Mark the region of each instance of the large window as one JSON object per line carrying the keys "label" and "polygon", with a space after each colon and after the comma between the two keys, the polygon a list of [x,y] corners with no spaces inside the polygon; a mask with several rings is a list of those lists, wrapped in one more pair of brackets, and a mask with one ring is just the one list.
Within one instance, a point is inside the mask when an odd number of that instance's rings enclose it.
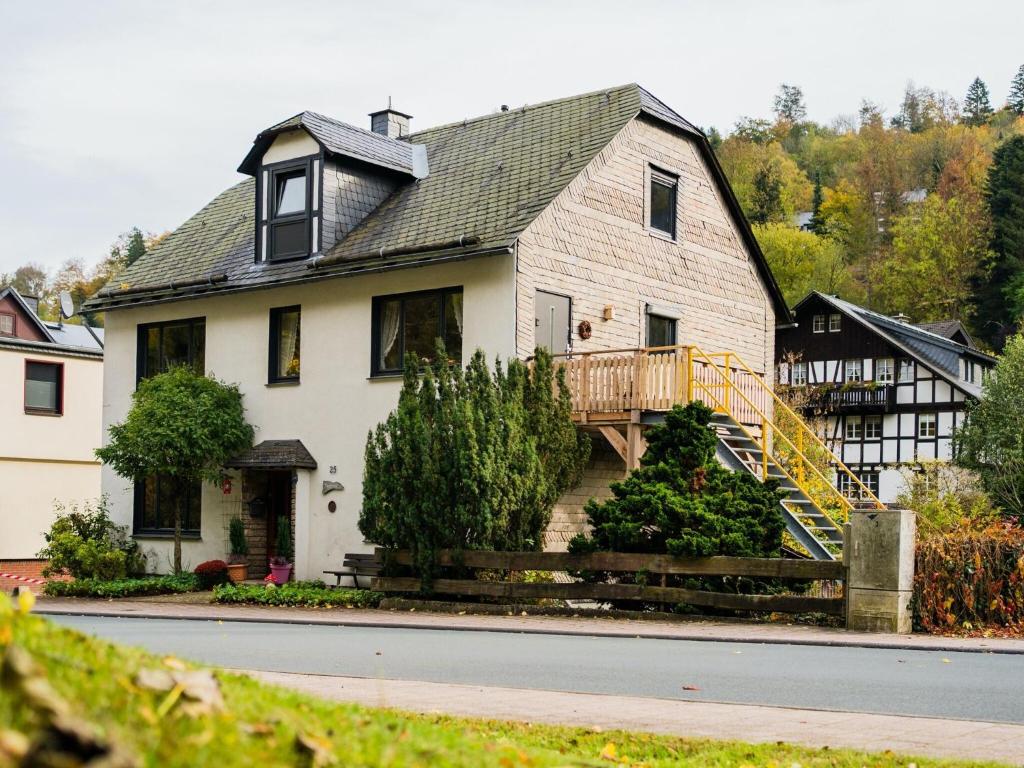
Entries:
{"label": "large window", "polygon": [[898,382],[904,383],[909,382],[913,382],[915,377],[914,368],[914,361],[907,359],[900,359],[898,362]]}
{"label": "large window", "polygon": [[40,415],[61,415],[63,411],[63,385],[64,367],[62,363],[54,363],[34,361],[26,361],[25,372],[24,399],[24,409],[26,413]]}
{"label": "large window", "polygon": [[374,298],[372,313],[372,375],[387,375],[401,373],[406,353],[412,352],[426,360],[433,360],[437,338],[442,340],[449,358],[460,363],[462,358],[463,320],[463,289],[458,287],[440,290]]}
{"label": "large window", "polygon": [[647,314],[646,343],[647,347],[657,347],[672,346],[676,344],[677,319],[649,313]]}
{"label": "large window", "polygon": [[874,378],[877,383],[884,384],[889,384],[893,383],[895,374],[894,358],[880,358],[875,361],[875,369]]}
{"label": "large window", "polygon": [[267,380],[271,383],[298,382],[300,377],[300,328],[301,314],[299,306],[270,309],[269,375]]}
{"label": "large window", "polygon": [[841,314],[837,313],[829,314],[829,332],[839,332],[841,329]]}
{"label": "large window", "polygon": [[814,315],[812,319],[812,329],[813,333],[824,333],[826,326],[826,319],[824,315]]}
{"label": "large window", "polygon": [[304,162],[297,166],[287,166],[271,171],[270,179],[269,259],[282,259],[309,255],[310,217],[310,191],[308,163]]}
{"label": "large window", "polygon": [[674,176],[651,169],[650,175],[650,184],[649,195],[650,199],[649,224],[651,229],[674,238],[676,233],[676,208],[678,179]]}
{"label": "large window", "polygon": [[205,317],[138,326],[138,346],[137,381],[165,372],[174,366],[189,366],[198,373],[205,373]]}
{"label": "large window", "polygon": [[844,377],[844,381],[848,383],[854,383],[863,381],[863,361],[859,359],[855,360],[849,360],[845,361]]}
{"label": "large window", "polygon": [[[135,535],[164,536],[173,536],[175,508],[179,496],[175,484],[169,477],[156,476],[135,484],[134,531]],[[198,538],[200,534],[201,516],[201,483],[196,483],[186,489],[184,495],[184,508],[182,516],[182,535],[189,538]]]}

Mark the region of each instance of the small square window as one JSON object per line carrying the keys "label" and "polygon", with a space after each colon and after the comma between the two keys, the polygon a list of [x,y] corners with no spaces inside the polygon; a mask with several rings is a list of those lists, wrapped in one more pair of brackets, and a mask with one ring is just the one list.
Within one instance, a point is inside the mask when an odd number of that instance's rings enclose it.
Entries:
{"label": "small square window", "polygon": [[674,238],[676,233],[676,204],[678,180],[674,177],[654,171],[652,171],[650,178],[650,199],[649,224],[650,228]]}
{"label": "small square window", "polygon": [[933,438],[937,436],[937,414],[933,413],[921,413],[918,418],[918,438]]}
{"label": "small square window", "polygon": [[675,319],[653,314],[647,314],[646,347],[659,347],[672,346],[676,344],[676,335],[677,323]]}
{"label": "small square window", "polygon": [[894,365],[894,360],[891,358],[882,358],[875,361],[875,381],[882,384],[889,384],[893,383],[895,374]]}
{"label": "small square window", "polygon": [[879,440],[882,436],[882,417],[879,415],[864,416],[863,426],[864,440]]}
{"label": "small square window", "polygon": [[16,322],[15,314],[5,313],[0,313],[0,335],[4,335],[13,336],[15,332]]}
{"label": "small square window", "polygon": [[861,382],[863,379],[863,361],[858,359],[856,360],[848,360],[845,362],[844,377],[844,382]]}
{"label": "small square window", "polygon": [[829,315],[829,332],[837,332],[841,330],[841,315],[838,313],[834,313]]}
{"label": "small square window", "polygon": [[906,359],[900,359],[898,367],[898,382],[902,383],[913,382],[914,380],[914,364],[912,360]]}
{"label": "small square window", "polygon": [[25,412],[30,414],[61,415],[63,411],[63,364],[31,361],[26,361],[24,397],[24,406]]}
{"label": "small square window", "polygon": [[300,333],[301,317],[300,306],[271,309],[270,315],[269,374],[268,379],[270,383],[285,382],[298,382],[300,377]]}
{"label": "small square window", "polygon": [[808,380],[808,362],[797,362],[792,364],[792,385],[797,386],[802,386],[807,384]]}
{"label": "small square window", "polygon": [[825,333],[825,315],[814,315],[812,321],[812,329],[813,333]]}
{"label": "small square window", "polygon": [[863,435],[863,424],[861,416],[847,416],[845,423],[845,439],[850,440],[860,440]]}

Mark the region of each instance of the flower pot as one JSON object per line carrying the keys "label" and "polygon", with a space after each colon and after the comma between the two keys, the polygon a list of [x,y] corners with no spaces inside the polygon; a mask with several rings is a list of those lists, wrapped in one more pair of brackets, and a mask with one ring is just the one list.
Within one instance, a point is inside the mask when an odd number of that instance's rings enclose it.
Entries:
{"label": "flower pot", "polygon": [[270,567],[271,575],[275,584],[280,585],[287,583],[289,580],[292,568],[292,564],[276,565],[271,562]]}
{"label": "flower pot", "polygon": [[228,575],[229,578],[232,583],[237,584],[244,582],[247,578],[247,563],[229,563],[227,567]]}

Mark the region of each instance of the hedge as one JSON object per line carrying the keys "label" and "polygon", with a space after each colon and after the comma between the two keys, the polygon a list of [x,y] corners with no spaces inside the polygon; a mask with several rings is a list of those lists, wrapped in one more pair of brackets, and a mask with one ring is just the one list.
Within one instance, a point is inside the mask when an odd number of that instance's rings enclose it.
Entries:
{"label": "hedge", "polygon": [[915,627],[929,631],[969,630],[987,626],[1024,628],[1024,529],[1009,523],[1001,523],[978,531],[965,527],[950,532],[922,537],[917,544],[913,603]]}
{"label": "hedge", "polygon": [[272,585],[227,584],[218,586],[214,589],[214,601],[220,603],[248,604],[278,606],[297,606],[331,608],[336,607],[376,607],[384,596],[380,593],[366,590],[335,588],[327,587],[322,581],[305,581],[303,582],[290,582],[280,586]]}
{"label": "hedge", "polygon": [[106,580],[90,578],[67,581],[48,581],[43,590],[46,595],[59,597],[116,598],[193,592],[202,589],[200,580],[194,573],[162,576]]}

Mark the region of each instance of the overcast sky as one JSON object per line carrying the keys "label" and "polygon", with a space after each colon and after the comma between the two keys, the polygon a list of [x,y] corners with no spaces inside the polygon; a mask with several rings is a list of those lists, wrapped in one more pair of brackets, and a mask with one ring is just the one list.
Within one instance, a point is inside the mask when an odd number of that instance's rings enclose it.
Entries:
{"label": "overcast sky", "polygon": [[517,106],[629,82],[639,82],[694,123],[726,130],[742,115],[770,116],[772,96],[782,81],[803,87],[811,119],[825,122],[855,111],[864,97],[894,112],[907,80],[961,97],[975,75],[985,79],[997,107],[1004,101],[1011,78],[1024,60],[1024,2],[907,0],[709,0],[705,2],[508,0],[435,0],[431,2],[190,2],[0,1],[0,273],[34,260],[50,268],[73,256],[92,263],[102,257],[117,234],[135,225],[151,233],[173,228],[240,177],[235,170],[259,130],[307,108],[368,128],[367,113],[383,106],[390,95],[395,107],[414,115],[413,130],[494,111],[501,104]]}

